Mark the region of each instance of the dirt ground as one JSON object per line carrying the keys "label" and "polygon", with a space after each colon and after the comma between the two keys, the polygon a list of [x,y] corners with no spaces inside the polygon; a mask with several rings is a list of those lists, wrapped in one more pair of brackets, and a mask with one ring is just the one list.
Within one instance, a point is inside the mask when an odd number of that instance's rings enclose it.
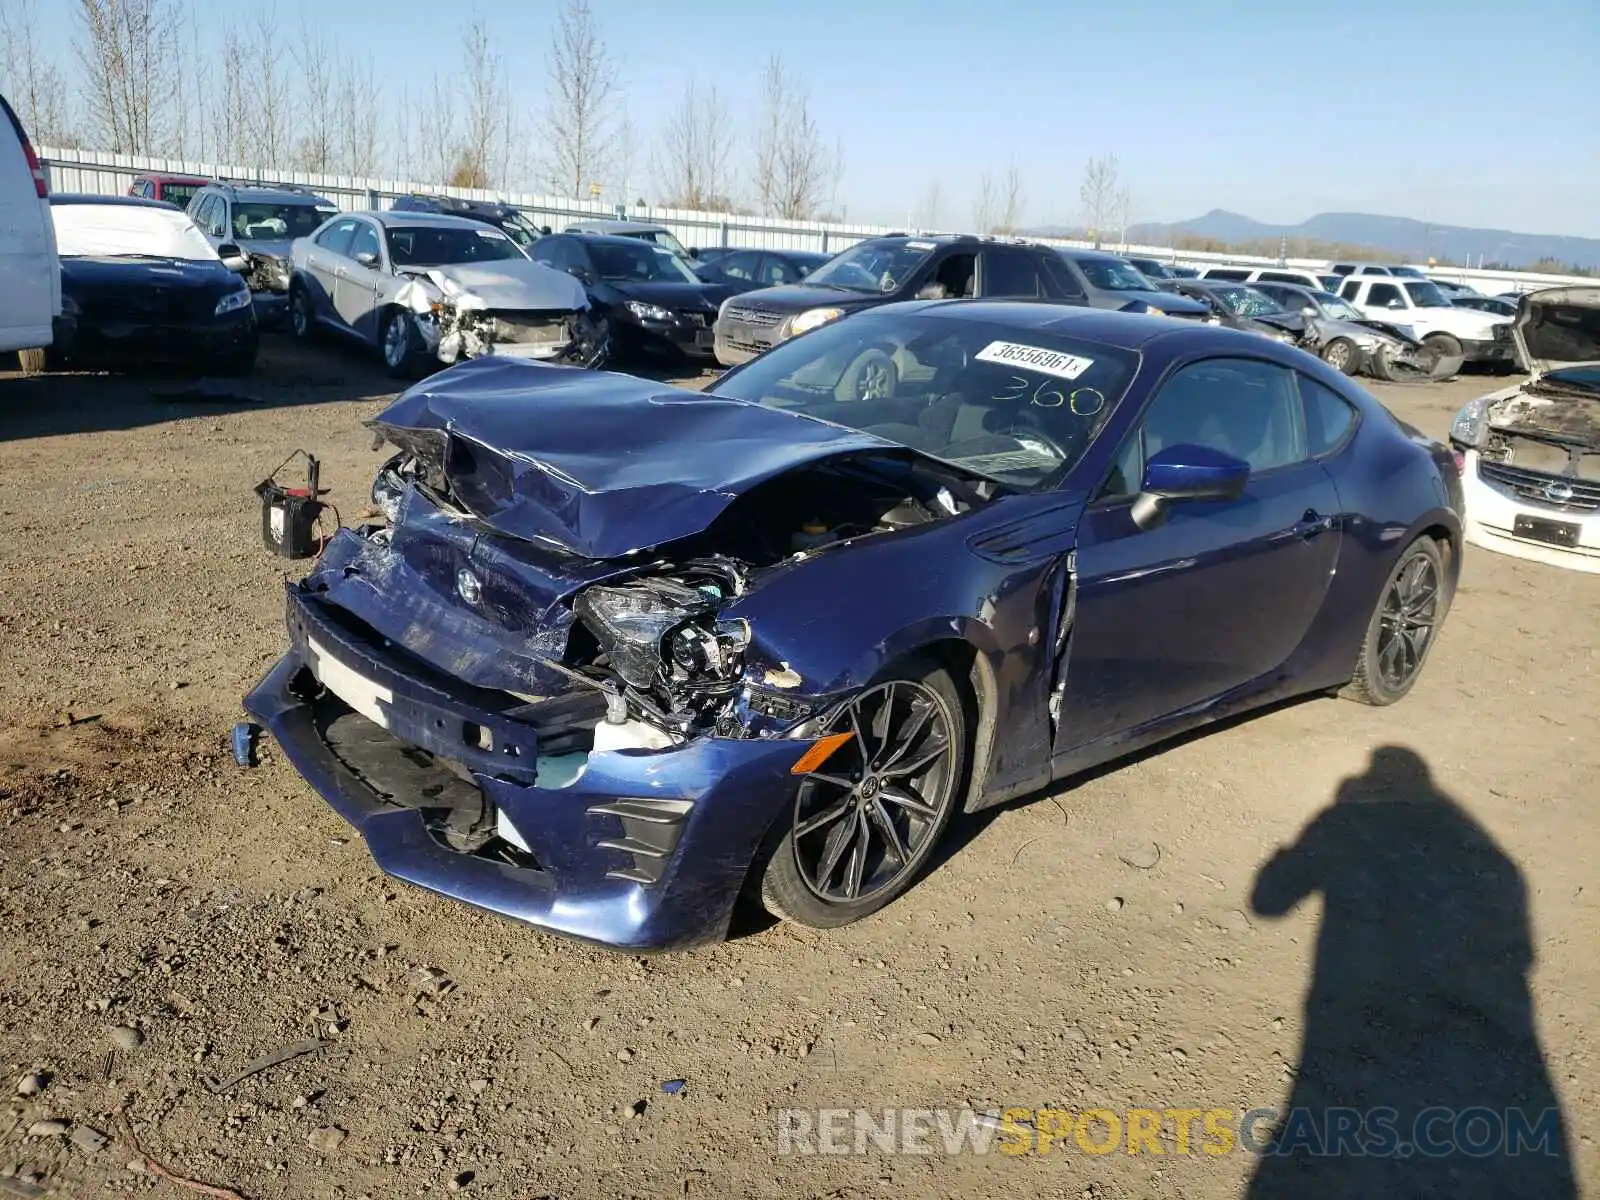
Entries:
{"label": "dirt ground", "polygon": [[[1435,1050],[1472,1042],[1517,1080],[1517,1104],[1553,1086],[1582,1190],[1600,1193],[1599,821],[1600,579],[1469,550],[1458,600],[1419,687],[1391,710],[1322,698],[1280,708],[957,826],[947,858],[907,897],[861,925],[825,933],[755,922],[725,945],[673,956],[624,956],[558,939],[382,877],[356,838],[267,745],[259,769],[236,769],[226,743],[242,695],[282,652],[282,563],[262,550],[254,485],[296,447],[315,452],[347,520],[362,508],[378,457],[361,422],[381,409],[391,385],[353,354],[268,340],[258,377],[228,394],[200,396],[154,380],[0,378],[0,1196],[183,1193],[157,1178],[119,1131],[123,1113],[143,1151],[170,1171],[260,1200],[357,1200],[456,1192],[522,1200],[543,1196],[1239,1196],[1264,1163],[1248,1152],[1087,1153],[1070,1141],[1046,1154],[781,1155],[774,1110],[830,1108],[1249,1108],[1283,1106],[1314,1084],[1380,1104],[1402,1086],[1452,1106],[1506,1101],[1489,1072],[1466,1073],[1490,1091],[1395,1076],[1383,1059],[1397,1011]],[[1501,382],[1469,377],[1443,385],[1378,389],[1397,414],[1440,436],[1460,402]],[[1377,784],[1346,798],[1433,791],[1433,805],[1329,805],[1384,747]],[[209,1084],[278,1049],[320,1034],[329,1045],[214,1093]],[[1264,868],[1321,813],[1294,879]],[[1424,960],[1437,985],[1415,987]]]}

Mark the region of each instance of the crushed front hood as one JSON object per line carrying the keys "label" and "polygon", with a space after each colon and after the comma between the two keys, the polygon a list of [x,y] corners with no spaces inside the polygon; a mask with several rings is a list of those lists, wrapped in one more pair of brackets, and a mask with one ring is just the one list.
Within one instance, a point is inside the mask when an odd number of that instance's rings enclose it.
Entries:
{"label": "crushed front hood", "polygon": [[1521,365],[1537,377],[1557,367],[1600,361],[1600,286],[1577,286],[1546,289],[1522,296],[1513,325],[1513,335]]}
{"label": "crushed front hood", "polygon": [[408,390],[371,423],[392,441],[440,469],[454,502],[495,532],[596,560],[615,558],[702,532],[739,496],[761,482],[801,466],[858,454],[914,458],[916,453],[876,436],[727,397],[702,394],[629,376],[486,357],[467,361]]}
{"label": "crushed front hood", "polygon": [[532,260],[501,260],[483,264],[456,264],[429,268],[425,273],[428,277],[443,277],[463,291],[472,303],[463,306],[499,310],[575,311],[586,307],[587,297],[582,285],[572,276]]}

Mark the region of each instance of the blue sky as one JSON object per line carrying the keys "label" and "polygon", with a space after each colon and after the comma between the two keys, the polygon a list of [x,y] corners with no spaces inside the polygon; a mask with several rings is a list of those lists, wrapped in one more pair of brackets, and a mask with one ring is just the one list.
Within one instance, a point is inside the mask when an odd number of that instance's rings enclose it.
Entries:
{"label": "blue sky", "polygon": [[[1322,210],[1355,210],[1534,232],[1600,237],[1600,4],[1595,0],[1543,0],[1539,3],[1340,0],[1258,4],[1131,0],[1091,4],[1061,0],[922,0],[792,0],[744,5],[708,0],[592,0],[621,71],[632,118],[646,143],[690,76],[719,85],[736,115],[753,119],[762,62],[775,50],[808,82],[817,123],[842,142],[845,170],[837,201],[852,220],[905,221],[936,176],[941,180],[943,224],[968,219],[980,175],[1017,163],[1023,174],[1027,223],[1076,222],[1084,163],[1091,156],[1115,151],[1132,192],[1135,220],[1177,220],[1220,206],[1269,222],[1295,222]],[[457,57],[457,28],[473,5],[445,0],[321,0],[310,8],[337,44],[370,51],[384,70],[425,80]],[[543,99],[545,47],[558,5],[556,0],[499,0],[478,5],[500,37],[519,107],[533,111]],[[58,45],[72,30],[74,3],[44,0],[41,17]],[[276,0],[286,31],[298,26],[299,0]],[[1542,89],[1540,98],[1518,98],[1519,83]]]}

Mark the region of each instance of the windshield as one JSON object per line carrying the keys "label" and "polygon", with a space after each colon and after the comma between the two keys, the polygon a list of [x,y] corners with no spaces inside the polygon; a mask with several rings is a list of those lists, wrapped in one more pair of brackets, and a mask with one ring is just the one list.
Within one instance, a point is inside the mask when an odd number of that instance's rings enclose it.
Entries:
{"label": "windshield", "polygon": [[161,185],[161,199],[175,205],[180,208],[186,208],[196,193],[205,185],[202,183],[186,184],[167,182]]}
{"label": "windshield", "polygon": [[525,257],[509,237],[495,228],[417,227],[396,227],[387,231],[392,262],[397,267],[425,267],[520,259]]}
{"label": "windshield", "polygon": [[665,230],[654,230],[635,235],[667,250],[671,253],[684,258],[688,258],[688,251],[673,234]]}
{"label": "windshield", "polygon": [[1172,272],[1163,264],[1154,260],[1142,259],[1132,259],[1128,261],[1141,273],[1149,279],[1170,279],[1175,277]]}
{"label": "windshield", "polygon": [[1320,280],[1323,287],[1331,291],[1339,287],[1343,283],[1344,277],[1339,275],[1329,274],[1324,274],[1317,277]]}
{"label": "windshield", "polygon": [[702,282],[679,256],[664,248],[640,239],[637,245],[617,242],[593,242],[588,246],[598,274],[604,279],[631,282]]}
{"label": "windshield", "polygon": [[185,213],[168,209],[118,204],[71,204],[50,206],[60,257],[107,257],[158,258],[202,262],[219,262],[217,253]]}
{"label": "windshield", "polygon": [[786,341],[710,386],[708,393],[735,397],[870,433],[1018,489],[1032,489],[1058,482],[1076,465],[1120,402],[1138,366],[1135,353],[1006,323],[972,320],[934,312],[869,312]]}
{"label": "windshield", "polygon": [[1430,281],[1408,282],[1403,284],[1415,307],[1452,307],[1450,302],[1435,284]]}
{"label": "windshield", "polygon": [[1150,280],[1131,264],[1115,259],[1086,258],[1072,259],[1094,287],[1101,290],[1114,291],[1136,291],[1145,292],[1156,290]]}
{"label": "windshield", "polygon": [[496,225],[520,246],[525,247],[531,246],[541,236],[537,228],[521,214],[513,212],[500,216]]}
{"label": "windshield", "polygon": [[1358,309],[1342,298],[1330,292],[1312,292],[1312,297],[1321,308],[1324,316],[1332,319],[1357,321],[1365,319]]}
{"label": "windshield", "polygon": [[337,211],[333,208],[303,204],[247,203],[235,203],[233,210],[233,234],[236,239],[246,240],[261,239],[270,240],[293,239],[308,236]]}
{"label": "windshield", "polygon": [[1267,295],[1253,288],[1239,287],[1214,288],[1214,293],[1228,311],[1238,316],[1247,317],[1280,314],[1285,311],[1282,305]]}
{"label": "windshield", "polygon": [[853,291],[876,293],[889,293],[899,289],[936,248],[932,242],[909,240],[888,242],[880,241],[863,242],[844,251],[807,276],[807,283],[830,286]]}

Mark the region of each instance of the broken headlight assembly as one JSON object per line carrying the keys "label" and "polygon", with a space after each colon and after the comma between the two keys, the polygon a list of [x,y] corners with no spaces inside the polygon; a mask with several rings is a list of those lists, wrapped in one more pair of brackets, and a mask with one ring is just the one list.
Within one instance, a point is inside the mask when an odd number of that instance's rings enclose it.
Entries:
{"label": "broken headlight assembly", "polygon": [[719,621],[716,614],[723,601],[737,594],[739,581],[713,569],[686,568],[679,574],[590,587],[574,599],[573,611],[593,635],[607,665],[629,690],[676,713],[695,710],[699,702],[731,696],[741,678],[744,654],[750,640],[749,626],[743,620]]}

